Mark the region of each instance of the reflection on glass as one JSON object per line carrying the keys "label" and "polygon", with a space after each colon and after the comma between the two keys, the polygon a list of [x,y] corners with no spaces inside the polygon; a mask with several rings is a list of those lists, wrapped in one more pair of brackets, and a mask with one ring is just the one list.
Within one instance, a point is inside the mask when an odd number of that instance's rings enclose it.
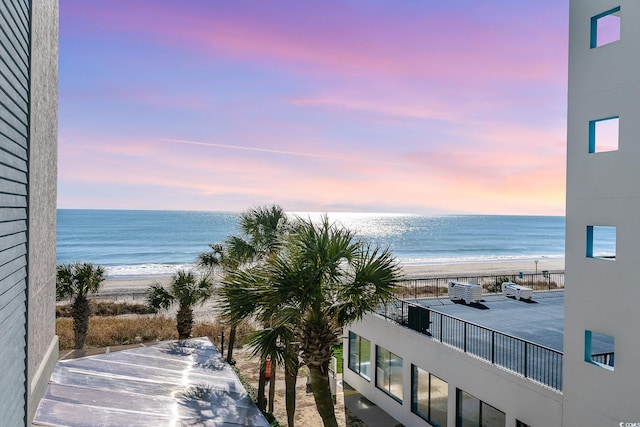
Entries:
{"label": "reflection on glass", "polygon": [[367,340],[350,331],[349,334],[349,351],[348,368],[359,374],[366,379],[370,381],[370,342]]}
{"label": "reflection on glass", "polygon": [[360,369],[359,371],[361,376],[369,380],[371,379],[371,372],[370,374],[371,367],[370,354],[371,348],[370,341],[369,341],[361,337],[360,342],[360,353],[359,357],[360,361]]}
{"label": "reflection on glass", "polygon": [[457,395],[457,425],[460,427],[479,427],[480,409],[480,401],[473,396],[461,390],[458,390]]}
{"label": "reflection on glass", "polygon": [[412,411],[427,420],[429,419],[428,406],[429,391],[428,378],[428,373],[417,366],[413,365],[412,370]]}
{"label": "reflection on glass", "polygon": [[431,423],[437,426],[445,427],[447,424],[448,400],[448,383],[433,375],[430,375],[430,412],[429,416]]}
{"label": "reflection on glass", "polygon": [[482,414],[481,427],[505,427],[506,420],[505,419],[505,414],[492,406],[482,402]]}
{"label": "reflection on glass", "polygon": [[457,421],[456,425],[460,427],[505,427],[506,423],[505,414],[494,407],[459,389],[457,391]]}
{"label": "reflection on glass", "polygon": [[447,423],[448,401],[448,384],[443,380],[412,364],[412,411],[436,427],[446,427]]}
{"label": "reflection on glass", "polygon": [[359,372],[358,368],[360,364],[359,356],[358,341],[359,336],[349,330],[349,355],[348,366],[351,370],[355,372]]}
{"label": "reflection on glass", "polygon": [[381,347],[376,346],[376,386],[400,401],[402,401],[403,395],[402,375],[403,363],[403,359],[391,352]]}

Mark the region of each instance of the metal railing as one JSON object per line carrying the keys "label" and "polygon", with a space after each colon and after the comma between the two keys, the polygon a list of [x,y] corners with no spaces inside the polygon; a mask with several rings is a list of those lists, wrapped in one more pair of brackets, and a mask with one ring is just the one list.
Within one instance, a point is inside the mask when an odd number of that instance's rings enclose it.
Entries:
{"label": "metal railing", "polygon": [[545,271],[540,273],[520,274],[484,275],[455,276],[447,277],[429,278],[409,279],[400,281],[396,293],[396,297],[401,299],[408,298],[446,297],[448,290],[448,282],[452,281],[478,284],[482,286],[484,294],[496,294],[501,293],[501,283],[508,281],[532,288],[535,291],[562,289],[564,288],[565,276],[565,272],[549,272]]}
{"label": "metal railing", "polygon": [[562,365],[563,353],[553,349],[507,334],[491,329],[402,300],[395,301],[379,308],[377,313],[390,320],[428,336],[445,344],[456,348],[496,365],[557,390],[562,390]]}
{"label": "metal railing", "polygon": [[608,353],[593,354],[591,357],[592,361],[599,363],[612,367],[614,367],[614,352],[606,352]]}

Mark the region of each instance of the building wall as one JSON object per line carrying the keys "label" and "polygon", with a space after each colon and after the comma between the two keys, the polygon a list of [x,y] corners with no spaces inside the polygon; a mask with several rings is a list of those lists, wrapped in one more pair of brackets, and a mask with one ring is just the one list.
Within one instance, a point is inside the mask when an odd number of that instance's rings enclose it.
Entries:
{"label": "building wall", "polygon": [[28,153],[29,119],[29,64],[30,60],[29,45],[30,30],[29,5],[27,1],[0,3],[0,76],[0,286],[0,380],[0,411],[4,423],[17,426],[24,423],[25,415],[26,371],[25,367],[26,349],[27,249],[27,221]]}
{"label": "building wall", "polygon": [[58,342],[55,330],[56,233],[57,143],[58,57],[58,2],[51,0],[32,0],[31,79],[31,108],[29,154],[28,288],[28,368],[27,372],[28,402],[28,420],[32,419],[40,398],[44,392],[58,355]]}
{"label": "building wall", "polygon": [[16,0],[0,3],[0,369],[0,410],[3,425],[19,425],[28,423],[52,371],[57,355],[57,342],[54,329],[55,277],[55,226],[57,123],[57,0]]}
{"label": "building wall", "polygon": [[[570,0],[570,17],[566,237],[566,264],[563,425],[567,427],[591,425],[617,425],[622,422],[640,422],[640,410],[637,405],[640,394],[640,367],[638,355],[640,338],[638,259],[640,252],[640,168],[640,117],[640,3],[636,0]],[[619,115],[619,142],[617,151],[589,153],[589,121]],[[585,361],[585,333],[588,329],[614,338],[615,364],[613,371]],[[594,48],[590,46],[592,17],[620,6],[620,41]],[[616,226],[616,260],[600,259],[588,257],[587,226]]]}
{"label": "building wall", "polygon": [[[368,315],[361,321],[349,326],[345,331],[347,338],[349,330],[371,341],[372,380],[368,381],[349,369],[348,360],[349,349],[348,337],[344,343],[344,380],[385,411],[405,425],[410,426],[429,426],[427,422],[411,412],[411,364],[415,365],[447,382],[449,388],[448,409],[448,427],[455,427],[456,401],[456,389],[461,389],[505,413],[507,426],[514,426],[517,419],[531,426],[559,426],[562,418],[562,394],[447,346],[410,329],[400,326],[377,315]],[[401,404],[375,386],[375,348],[377,344],[403,358],[403,400]]]}

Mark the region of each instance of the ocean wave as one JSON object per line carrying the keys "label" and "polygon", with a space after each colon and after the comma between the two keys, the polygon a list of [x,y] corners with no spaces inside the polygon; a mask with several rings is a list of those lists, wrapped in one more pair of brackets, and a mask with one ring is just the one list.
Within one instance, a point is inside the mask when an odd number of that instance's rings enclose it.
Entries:
{"label": "ocean wave", "polygon": [[[530,262],[558,259],[563,259],[565,255],[517,255],[515,256],[482,256],[460,257],[418,258],[411,258],[397,257],[398,262],[402,265],[410,266],[454,264],[470,263],[522,261],[532,261]],[[179,270],[185,270],[190,271],[196,268],[196,264],[155,264],[126,265],[112,266],[105,267],[108,279],[129,278],[137,278],[155,276],[170,276],[175,274]]]}
{"label": "ocean wave", "polygon": [[138,265],[129,265],[109,266],[105,267],[107,278],[113,279],[122,278],[134,278],[154,276],[170,276],[175,274],[179,270],[185,270],[190,271],[196,268],[195,264],[142,264]]}

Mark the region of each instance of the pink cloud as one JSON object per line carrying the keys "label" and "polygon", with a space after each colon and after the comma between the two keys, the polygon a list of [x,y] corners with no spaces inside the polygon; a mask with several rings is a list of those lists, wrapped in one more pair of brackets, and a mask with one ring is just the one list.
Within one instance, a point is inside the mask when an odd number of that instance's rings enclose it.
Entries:
{"label": "pink cloud", "polygon": [[[82,17],[103,30],[135,34],[153,43],[207,55],[220,55],[239,60],[256,60],[276,66],[298,64],[298,71],[315,74],[332,70],[336,74],[369,75],[417,76],[441,81],[473,84],[480,80],[501,83],[516,81],[543,81],[562,84],[566,75],[564,62],[558,60],[564,57],[566,50],[565,34],[542,31],[537,20],[526,21],[525,27],[495,26],[480,16],[476,17],[459,13],[419,14],[413,15],[389,9],[377,14],[329,2],[319,11],[284,3],[287,12],[277,16],[273,11],[266,19],[251,12],[252,7],[245,7],[243,12],[190,7],[181,2],[165,2],[162,7],[155,7],[155,3],[126,3],[127,14],[110,2],[102,4],[82,4]],[[313,19],[313,13],[320,13],[326,19]],[[538,56],[531,55],[534,51],[543,52]],[[451,31],[458,27],[465,31]]]}

